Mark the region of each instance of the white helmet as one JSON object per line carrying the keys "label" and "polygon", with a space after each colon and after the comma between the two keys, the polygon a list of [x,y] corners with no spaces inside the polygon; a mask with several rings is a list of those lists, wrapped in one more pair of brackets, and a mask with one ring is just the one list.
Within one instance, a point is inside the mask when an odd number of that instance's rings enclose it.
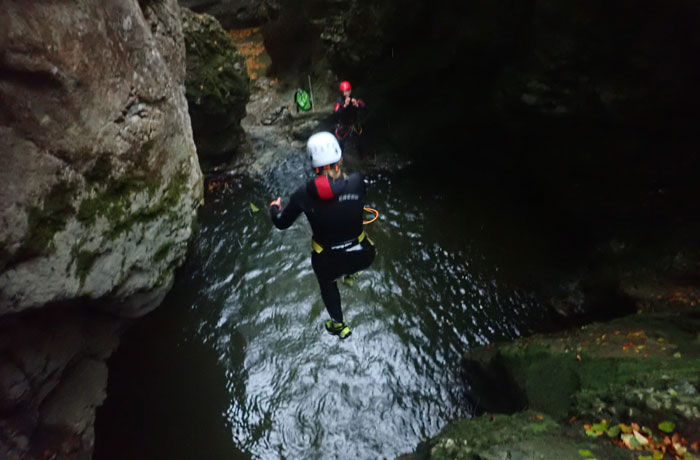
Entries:
{"label": "white helmet", "polygon": [[328,132],[320,132],[313,135],[308,139],[307,146],[307,150],[311,158],[312,166],[316,168],[336,163],[341,159],[341,149],[335,135]]}

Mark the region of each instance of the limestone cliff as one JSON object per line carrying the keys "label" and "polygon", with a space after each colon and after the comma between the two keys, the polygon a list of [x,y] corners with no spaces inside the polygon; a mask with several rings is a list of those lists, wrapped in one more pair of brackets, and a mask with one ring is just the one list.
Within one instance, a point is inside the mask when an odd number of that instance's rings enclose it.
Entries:
{"label": "limestone cliff", "polygon": [[119,330],[125,321],[102,310],[124,317],[139,316],[156,307],[172,284],[175,268],[183,262],[197,207],[202,199],[202,177],[193,140],[185,93],[185,50],[179,7],[174,0],[82,0],[71,2],[34,2],[19,0],[0,0],[0,229],[0,459],[88,459],[94,444],[93,424],[96,408],[104,400],[108,374],[105,361],[117,345]]}
{"label": "limestone cliff", "polygon": [[46,3],[2,0],[0,22],[0,154],[2,158],[0,198],[0,315],[77,299],[95,300],[120,315],[137,316],[156,306],[171,286],[174,268],[182,262],[196,207],[202,198],[201,175],[191,131],[184,91],[185,57],[179,11],[174,1],[157,1]]}

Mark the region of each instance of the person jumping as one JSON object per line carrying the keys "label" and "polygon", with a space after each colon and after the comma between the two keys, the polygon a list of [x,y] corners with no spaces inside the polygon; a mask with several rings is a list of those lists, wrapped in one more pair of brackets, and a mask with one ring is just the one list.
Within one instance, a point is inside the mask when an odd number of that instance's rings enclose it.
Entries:
{"label": "person jumping", "polygon": [[341,169],[342,157],[341,148],[334,135],[328,132],[319,132],[308,138],[307,148],[316,177],[299,187],[291,196],[288,205],[282,208],[281,197],[270,203],[270,213],[273,224],[282,231],[290,226],[303,211],[312,228],[312,266],[320,286],[321,296],[330,317],[325,323],[326,331],[343,339],[351,336],[351,330],[343,316],[340,295],[336,280],[343,275],[349,276],[370,266],[376,255],[374,244],[363,229],[363,209],[366,196],[366,186],[361,173],[345,174]]}

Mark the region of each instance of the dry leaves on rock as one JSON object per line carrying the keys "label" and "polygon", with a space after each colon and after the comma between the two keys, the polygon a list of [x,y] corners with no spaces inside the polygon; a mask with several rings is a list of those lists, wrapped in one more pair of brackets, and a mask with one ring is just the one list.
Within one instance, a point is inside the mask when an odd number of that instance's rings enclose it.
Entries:
{"label": "dry leaves on rock", "polygon": [[628,425],[622,423],[611,425],[609,421],[603,419],[600,423],[583,425],[586,435],[590,437],[600,437],[604,434],[617,446],[631,450],[644,452],[638,456],[638,460],[660,460],[667,458],[678,460],[700,460],[700,444],[697,440],[692,442],[682,437],[677,433],[673,433],[676,425],[671,422],[665,421],[658,424],[658,428],[662,434],[658,435],[647,427],[632,423]]}

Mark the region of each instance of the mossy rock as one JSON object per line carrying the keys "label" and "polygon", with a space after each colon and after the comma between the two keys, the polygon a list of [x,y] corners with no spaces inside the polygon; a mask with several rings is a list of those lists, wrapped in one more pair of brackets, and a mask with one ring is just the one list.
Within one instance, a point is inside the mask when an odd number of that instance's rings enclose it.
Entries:
{"label": "mossy rock", "polygon": [[525,411],[513,415],[487,414],[473,419],[461,420],[451,423],[437,436],[419,447],[415,453],[400,457],[401,460],[446,460],[450,459],[471,460],[500,460],[504,459],[519,460],[582,460],[581,452],[589,451],[597,458],[610,460],[635,458],[632,454],[603,441],[588,439],[562,425],[547,415],[531,411]]}
{"label": "mossy rock", "polygon": [[40,256],[50,253],[53,249],[54,236],[65,228],[68,221],[73,215],[75,211],[74,204],[77,191],[77,185],[69,181],[60,181],[53,185],[41,203],[29,208],[27,219],[27,231],[19,248],[12,254],[5,247],[6,243],[0,246],[0,269]]}
{"label": "mossy rock", "polygon": [[[637,314],[604,323],[595,323],[576,329],[548,335],[539,335],[472,350],[465,358],[464,374],[472,390],[480,392],[476,412],[483,414],[475,418],[453,421],[438,435],[420,445],[415,453],[400,458],[405,460],[486,459],[582,459],[581,452],[599,459],[636,459],[640,452],[615,447],[606,437],[588,438],[583,425],[596,423],[604,419],[617,423],[636,423],[654,428],[662,421],[673,421],[679,434],[692,438],[700,421],[700,311],[695,307],[682,312]],[[500,398],[509,401],[496,406],[514,413],[510,415],[483,411]],[[495,388],[493,396],[484,391],[490,387]]]}
{"label": "mossy rock", "polygon": [[246,105],[250,97],[249,80],[243,56],[238,52],[233,41],[226,33],[215,18],[206,14],[197,14],[182,7],[183,30],[185,35],[186,55],[186,94],[195,142],[200,156],[210,156],[226,158],[237,151],[244,139],[244,133],[239,123],[246,116]]}
{"label": "mossy rock", "polygon": [[494,367],[507,370],[507,378],[517,386],[517,390],[524,398],[529,408],[541,411],[559,420],[572,416],[611,417],[634,414],[639,417],[656,415],[679,420],[700,421],[700,344],[697,338],[700,331],[700,320],[692,312],[686,315],[654,314],[639,314],[605,323],[592,324],[584,328],[548,336],[536,336],[510,343],[497,345],[490,350],[475,350],[467,358],[476,374],[492,376]]}

